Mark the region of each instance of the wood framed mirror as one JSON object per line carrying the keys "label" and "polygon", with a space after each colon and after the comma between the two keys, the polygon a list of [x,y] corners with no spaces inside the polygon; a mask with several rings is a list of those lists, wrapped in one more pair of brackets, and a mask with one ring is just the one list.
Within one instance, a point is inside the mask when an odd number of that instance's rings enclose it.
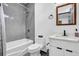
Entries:
{"label": "wood framed mirror", "polygon": [[76,3],[66,3],[68,4],[59,5],[61,6],[56,6],[56,25],[76,25]]}

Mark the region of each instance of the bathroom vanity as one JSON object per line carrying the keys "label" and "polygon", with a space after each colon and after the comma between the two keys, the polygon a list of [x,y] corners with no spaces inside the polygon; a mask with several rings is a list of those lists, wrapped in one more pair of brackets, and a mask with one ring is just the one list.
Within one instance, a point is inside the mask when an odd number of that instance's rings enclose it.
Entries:
{"label": "bathroom vanity", "polygon": [[79,37],[67,36],[58,36],[54,35],[56,36],[50,36],[49,39],[50,44],[49,45],[49,55],[52,56],[79,56]]}

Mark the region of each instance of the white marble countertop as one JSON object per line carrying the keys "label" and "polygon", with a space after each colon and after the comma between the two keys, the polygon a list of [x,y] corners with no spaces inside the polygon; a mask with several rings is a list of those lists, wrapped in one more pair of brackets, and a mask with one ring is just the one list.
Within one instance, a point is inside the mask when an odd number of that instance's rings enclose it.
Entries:
{"label": "white marble countertop", "polygon": [[60,40],[68,41],[79,42],[79,37],[69,36],[62,36],[58,35],[60,36],[54,35],[52,36],[50,36],[49,39]]}

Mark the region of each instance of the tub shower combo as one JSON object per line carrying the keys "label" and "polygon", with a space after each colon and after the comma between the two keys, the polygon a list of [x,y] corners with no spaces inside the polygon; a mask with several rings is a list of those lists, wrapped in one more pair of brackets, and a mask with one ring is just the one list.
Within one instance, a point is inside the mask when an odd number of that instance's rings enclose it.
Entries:
{"label": "tub shower combo", "polygon": [[1,3],[0,6],[0,56],[6,56],[4,55],[11,56],[15,56],[13,55],[17,56],[21,56],[25,54],[24,52],[27,52],[27,47],[33,43],[34,41],[34,25],[33,27],[34,21],[34,4],[32,3]]}

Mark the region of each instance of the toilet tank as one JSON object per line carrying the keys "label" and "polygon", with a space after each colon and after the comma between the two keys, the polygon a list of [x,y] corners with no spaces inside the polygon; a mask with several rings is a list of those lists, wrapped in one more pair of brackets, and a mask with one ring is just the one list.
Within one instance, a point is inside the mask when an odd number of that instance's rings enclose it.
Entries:
{"label": "toilet tank", "polygon": [[38,36],[35,41],[35,43],[37,43],[45,45],[46,43],[45,37],[42,35],[38,35]]}
{"label": "toilet tank", "polygon": [[38,43],[43,45],[42,51],[43,51],[47,52],[46,43],[46,37],[43,35],[38,35],[35,40],[35,43]]}

